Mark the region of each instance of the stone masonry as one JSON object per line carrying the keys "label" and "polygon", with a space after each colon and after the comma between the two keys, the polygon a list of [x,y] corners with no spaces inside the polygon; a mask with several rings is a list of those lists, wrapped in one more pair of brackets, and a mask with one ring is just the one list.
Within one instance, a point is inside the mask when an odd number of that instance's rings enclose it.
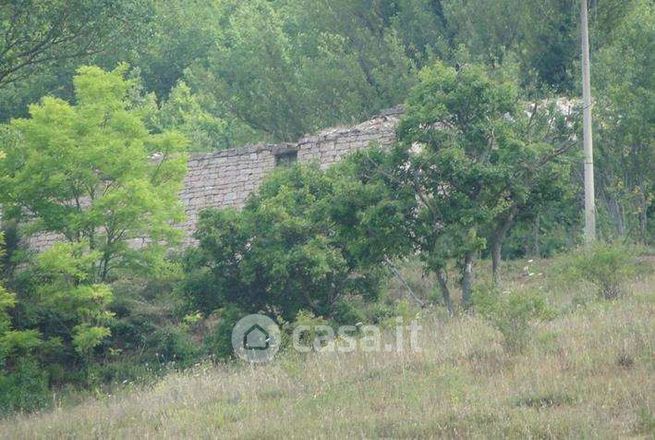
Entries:
{"label": "stone masonry", "polygon": [[[185,243],[189,244],[193,242],[192,237],[200,211],[206,208],[243,207],[248,196],[256,190],[267,174],[279,164],[290,161],[305,163],[316,162],[323,168],[328,167],[352,152],[366,148],[375,143],[385,147],[391,145],[395,139],[395,129],[403,110],[398,107],[383,112],[370,120],[354,126],[326,129],[314,135],[304,137],[295,143],[273,145],[269,144],[252,145],[210,153],[194,154],[190,157],[183,190],[180,195],[186,211],[186,222],[179,227],[184,231]],[[58,239],[50,234],[42,234],[28,239],[28,245],[35,249],[45,249]]]}

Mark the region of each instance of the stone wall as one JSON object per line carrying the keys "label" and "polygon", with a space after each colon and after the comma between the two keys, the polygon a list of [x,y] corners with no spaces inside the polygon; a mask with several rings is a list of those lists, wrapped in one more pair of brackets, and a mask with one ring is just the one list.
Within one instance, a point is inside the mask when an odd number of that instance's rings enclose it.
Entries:
{"label": "stone wall", "polygon": [[386,111],[368,121],[352,127],[327,129],[315,135],[303,138],[296,145],[298,152],[298,161],[303,162],[318,161],[321,167],[325,168],[333,164],[352,152],[366,148],[374,143],[384,146],[390,146],[395,140],[395,129],[403,110],[398,107]]}
{"label": "stone wall", "polygon": [[350,153],[367,147],[375,142],[386,147],[395,141],[395,128],[402,112],[400,108],[394,108],[386,111],[370,120],[352,127],[343,127],[324,130],[317,134],[305,137],[294,144],[269,145],[254,145],[212,153],[191,155],[188,165],[188,171],[181,197],[185,207],[187,220],[182,226],[188,238],[193,233],[199,213],[202,209],[212,207],[231,207],[242,208],[249,194],[255,190],[270,171],[275,168],[277,161],[294,155],[300,163],[318,162],[322,168],[328,167]]}
{"label": "stone wall", "polygon": [[[212,207],[220,208],[227,207],[241,208],[250,194],[257,189],[264,178],[281,161],[296,160],[301,163],[318,162],[322,168],[328,167],[350,153],[367,147],[374,143],[384,146],[392,144],[395,139],[395,128],[402,113],[402,108],[394,108],[384,112],[370,120],[351,127],[331,128],[303,138],[296,143],[272,145],[268,144],[253,145],[211,153],[193,154],[190,158],[181,196],[186,212],[186,222],[179,227],[184,231],[185,243],[193,243],[191,236],[201,210]],[[28,239],[28,246],[37,249],[45,249],[59,238],[51,234],[41,234]],[[135,240],[132,245],[139,247],[144,240]]]}

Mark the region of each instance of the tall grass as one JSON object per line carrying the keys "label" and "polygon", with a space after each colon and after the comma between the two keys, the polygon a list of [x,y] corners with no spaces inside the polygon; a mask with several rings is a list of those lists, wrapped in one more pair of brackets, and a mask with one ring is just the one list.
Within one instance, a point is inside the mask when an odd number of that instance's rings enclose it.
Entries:
{"label": "tall grass", "polygon": [[559,315],[552,320],[532,322],[531,341],[518,353],[507,349],[503,335],[483,318],[464,314],[448,320],[440,313],[422,311],[421,352],[314,354],[281,353],[272,364],[254,367],[241,364],[213,366],[201,365],[182,373],[172,373],[154,385],[134,388],[42,414],[15,416],[0,422],[0,438],[376,438],[616,438],[620,437],[653,438],[655,429],[655,277],[649,275],[630,286],[630,294],[616,302],[596,301],[594,290],[588,291],[588,302],[572,299],[585,293],[547,279],[547,262],[536,262],[542,266],[525,275],[521,267],[511,279],[511,290],[519,292],[523,288],[544,293],[556,307]]}

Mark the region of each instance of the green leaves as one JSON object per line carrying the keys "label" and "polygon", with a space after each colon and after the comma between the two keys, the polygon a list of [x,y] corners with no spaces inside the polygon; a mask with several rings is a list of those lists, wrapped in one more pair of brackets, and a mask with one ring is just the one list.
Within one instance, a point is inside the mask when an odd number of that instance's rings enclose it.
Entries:
{"label": "green leaves", "polygon": [[[179,132],[167,131],[151,135],[144,122],[144,112],[134,108],[128,95],[134,86],[133,80],[126,79],[127,65],[119,65],[114,71],[108,72],[93,66],[80,67],[74,81],[76,100],[74,106],[60,99],[47,97],[30,109],[31,118],[12,120],[5,144],[6,158],[0,162],[0,182],[7,191],[0,195],[8,216],[26,225],[25,232],[45,232],[57,234],[63,239],[35,257],[33,262],[18,276],[24,280],[19,291],[13,330],[4,310],[13,305],[14,296],[0,292],[0,344],[9,363],[13,363],[20,353],[27,353],[40,363],[52,359],[72,365],[92,361],[96,348],[110,336],[109,326],[115,317],[109,310],[113,297],[108,281],[121,271],[123,276],[149,273],[154,277],[173,270],[164,262],[166,246],[178,237],[173,225],[184,217],[178,194],[186,168],[186,138]],[[135,239],[142,239],[147,243],[138,252],[128,244]]]}
{"label": "green leaves", "polygon": [[0,331],[0,365],[9,357],[17,358],[29,356],[33,355],[34,351],[43,344],[40,333],[36,330],[24,330],[20,331],[16,330],[8,330],[3,333]]}
{"label": "green leaves", "polygon": [[398,104],[414,80],[414,63],[406,54],[398,30],[391,27],[386,13],[361,2],[340,1],[334,2],[300,0],[277,2],[254,0],[248,2],[228,1],[217,3],[213,9],[217,23],[214,41],[208,45],[206,57],[191,65],[185,72],[185,80],[215,117],[214,122],[224,122],[226,130],[218,136],[233,146],[258,140],[293,141],[305,134],[332,125],[360,120],[380,110]]}
{"label": "green leaves", "polygon": [[546,300],[541,292],[530,291],[524,292],[500,292],[493,289],[485,288],[476,290],[474,301],[477,312],[488,321],[503,335],[505,344],[508,350],[512,352],[519,352],[526,347],[532,336],[531,327],[532,321],[543,321],[553,319],[556,313]]}
{"label": "green leaves", "polygon": [[105,50],[120,37],[128,38],[137,36],[147,8],[147,2],[137,1],[115,1],[110,4],[103,1],[85,0],[54,0],[46,2],[27,0],[18,0],[5,3],[0,11],[0,33],[3,37],[0,41],[0,88],[31,75],[47,66],[55,65],[72,58],[80,59]]}
{"label": "green leaves", "polygon": [[563,261],[559,270],[569,282],[576,283],[582,281],[591,283],[598,289],[598,293],[601,298],[611,300],[616,299],[625,293],[626,284],[640,272],[636,259],[636,249],[620,243],[598,243],[591,247],[578,250],[570,254]]}
{"label": "green leaves", "polygon": [[76,326],[73,330],[73,345],[78,353],[83,357],[87,357],[95,347],[101,343],[106,337],[110,336],[111,333],[109,329],[105,327],[90,326],[86,324]]}
{"label": "green leaves", "polygon": [[[203,212],[196,236],[200,246],[188,256],[187,270],[192,273],[185,289],[194,307],[208,314],[228,303],[234,303],[249,311],[269,310],[292,320],[300,310],[310,310],[324,317],[333,313],[340,299],[348,295],[360,295],[366,298],[376,298],[384,262],[410,248],[405,234],[402,209],[415,203],[413,196],[401,192],[394,194],[372,173],[363,174],[370,163],[362,157],[356,157],[329,171],[321,171],[317,166],[295,166],[279,170],[267,179],[241,212],[230,210]],[[371,151],[370,161],[380,157]]]}
{"label": "green leaves", "polygon": [[595,107],[596,126],[594,130],[598,140],[596,144],[597,179],[601,193],[600,202],[601,226],[607,235],[623,237],[628,235],[643,243],[652,240],[652,230],[649,226],[653,200],[651,195],[655,187],[653,160],[655,149],[655,64],[652,48],[655,43],[655,8],[650,2],[638,0],[625,7],[623,22],[612,30],[610,42],[599,51],[595,69],[597,78],[595,95],[599,103]]}
{"label": "green leaves", "polygon": [[184,82],[179,82],[171,91],[167,99],[161,106],[155,117],[154,125],[161,129],[178,129],[188,140],[190,151],[203,151],[227,148],[233,143],[229,130],[229,125],[227,121],[210,113],[199,95],[193,94],[189,86]]}
{"label": "green leaves", "polygon": [[121,65],[110,73],[92,65],[80,68],[74,81],[77,101],[74,106],[55,98],[44,98],[40,104],[31,107],[31,118],[14,120],[11,125],[17,141],[8,146],[3,164],[6,175],[1,181],[8,189],[3,201],[19,219],[31,222],[32,230],[45,231],[63,235],[70,242],[85,244],[89,251],[98,251],[95,264],[97,271],[91,278],[103,280],[119,265],[128,251],[126,241],[137,238],[151,238],[152,245],[174,239],[177,234],[171,223],[182,220],[182,206],[177,196],[186,168],[186,139],[180,133],[166,131],[156,135],[148,133],[140,111],[131,109],[127,97],[132,81],[125,79],[127,66]]}
{"label": "green leaves", "polygon": [[472,263],[476,255],[490,245],[494,262],[494,279],[497,275],[503,242],[516,217],[521,215],[530,216],[546,201],[559,197],[558,187],[566,186],[570,173],[570,162],[566,154],[571,147],[571,132],[561,125],[558,112],[547,106],[534,106],[529,116],[522,110],[517,87],[512,81],[490,77],[482,66],[468,64],[456,69],[437,62],[420,73],[421,82],[411,92],[406,107],[406,112],[398,128],[399,149],[406,153],[397,156],[396,169],[404,186],[413,190],[420,201],[417,211],[412,214],[414,242],[429,270],[438,272],[444,269],[450,259],[454,259],[461,270],[465,299],[469,297],[473,269]]}
{"label": "green leaves", "polygon": [[7,310],[14,307],[16,303],[16,299],[14,295],[7,291],[0,285],[0,334],[8,330],[10,326],[10,320],[8,315]]}
{"label": "green leaves", "polygon": [[[108,309],[113,297],[109,285],[93,283],[94,263],[98,258],[99,253],[87,252],[83,243],[58,243],[37,256],[34,266],[29,268],[22,275],[29,279],[30,285],[25,286],[19,292],[19,305],[16,323],[19,330],[14,330],[7,326],[3,335],[2,328],[2,312],[0,312],[0,348],[7,359],[13,362],[19,357],[28,355],[36,360],[45,361],[55,353],[55,358],[60,359],[77,355],[86,360],[90,358],[93,349],[110,335],[108,327],[114,316]],[[14,300],[13,296],[4,299],[0,291],[0,302],[11,307]]]}
{"label": "green leaves", "polygon": [[[465,66],[459,71],[439,63],[421,72],[421,83],[412,92],[408,101],[406,114],[398,130],[400,142],[408,149],[415,144],[420,146],[420,151],[410,155],[410,165],[414,171],[413,185],[419,192],[423,202],[428,229],[438,225],[459,237],[463,248],[469,248],[478,240],[470,228],[482,228],[507,207],[505,193],[511,185],[512,162],[502,160],[510,158],[502,152],[514,147],[513,134],[509,129],[509,118],[517,114],[517,97],[515,89],[511,85],[493,83],[478,66]],[[456,232],[456,225],[461,230]]]}
{"label": "green leaves", "polygon": [[[41,345],[42,341],[40,332],[36,330],[14,330],[11,320],[10,311],[17,305],[17,299],[15,294],[7,291],[0,283],[0,368],[0,382],[3,378],[3,370],[8,358],[13,357],[25,357],[31,355],[33,351]],[[0,231],[0,256],[4,255],[4,235]]]}
{"label": "green leaves", "polygon": [[99,253],[86,253],[83,244],[57,243],[52,247],[38,255],[33,274],[37,285],[35,294],[32,299],[36,302],[31,305],[46,310],[52,314],[56,314],[61,322],[71,323],[73,328],[80,326],[90,326],[109,323],[114,315],[107,310],[113,298],[109,285],[93,283],[93,263],[98,259]]}

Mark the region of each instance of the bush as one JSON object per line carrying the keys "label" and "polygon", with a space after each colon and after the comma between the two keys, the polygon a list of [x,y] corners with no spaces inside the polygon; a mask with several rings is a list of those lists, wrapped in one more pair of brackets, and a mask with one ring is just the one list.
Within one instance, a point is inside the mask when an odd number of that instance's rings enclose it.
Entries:
{"label": "bush", "polygon": [[209,335],[205,337],[204,343],[208,353],[217,359],[224,360],[233,357],[233,350],[231,337],[234,326],[241,318],[247,315],[238,307],[230,305],[214,313],[213,316],[218,318],[218,321]]}
{"label": "bush", "polygon": [[303,309],[330,318],[340,313],[352,314],[342,308],[336,311],[336,305],[346,296],[359,296],[371,302],[378,298],[382,279],[387,275],[381,268],[386,260],[406,251],[408,240],[400,228],[407,203],[405,199],[397,200],[379,182],[360,176],[358,165],[347,162],[342,168],[323,171],[316,166],[296,166],[278,170],[266,179],[257,193],[251,196],[243,210],[206,210],[201,213],[195,236],[200,247],[189,251],[184,262],[188,277],[182,288],[191,308],[207,314],[227,304],[235,304],[245,311],[255,313],[261,310],[273,310],[289,322]]}
{"label": "bush", "polygon": [[502,334],[506,348],[511,352],[519,352],[523,350],[530,339],[531,333],[530,322],[534,320],[545,320],[552,319],[555,313],[540,293],[528,291],[499,293],[496,289],[488,288],[483,288],[476,291],[474,297],[475,310]]}
{"label": "bush", "polygon": [[284,332],[282,338],[282,346],[290,349],[292,342],[292,336],[294,332],[299,326],[307,326],[307,331],[300,333],[300,343],[306,346],[314,346],[314,343],[326,335],[321,331],[321,327],[329,326],[332,327],[333,323],[321,316],[316,316],[313,312],[305,310],[301,310],[297,314],[293,322],[284,324],[283,327]]}
{"label": "bush", "polygon": [[40,368],[37,362],[31,359],[23,359],[17,364],[12,372],[7,374],[0,373],[0,414],[6,414],[15,411],[33,411],[46,407],[50,402],[48,376],[46,372]]}
{"label": "bush", "polygon": [[365,305],[362,300],[357,300],[360,298],[347,298],[339,301],[335,304],[333,316],[335,321],[341,324],[349,325],[353,325],[357,323],[366,321],[367,319]]}
{"label": "bush", "polygon": [[189,366],[195,362],[201,353],[197,346],[191,338],[191,336],[182,329],[171,325],[156,331],[148,342],[148,346],[156,353],[157,360],[162,363],[169,363],[174,362],[182,367]]}
{"label": "bush", "polygon": [[617,299],[625,293],[625,286],[628,280],[637,274],[637,265],[634,249],[622,244],[597,243],[589,248],[579,250],[563,260],[562,271],[566,278],[585,281],[594,285],[597,289],[600,297],[607,300]]}

